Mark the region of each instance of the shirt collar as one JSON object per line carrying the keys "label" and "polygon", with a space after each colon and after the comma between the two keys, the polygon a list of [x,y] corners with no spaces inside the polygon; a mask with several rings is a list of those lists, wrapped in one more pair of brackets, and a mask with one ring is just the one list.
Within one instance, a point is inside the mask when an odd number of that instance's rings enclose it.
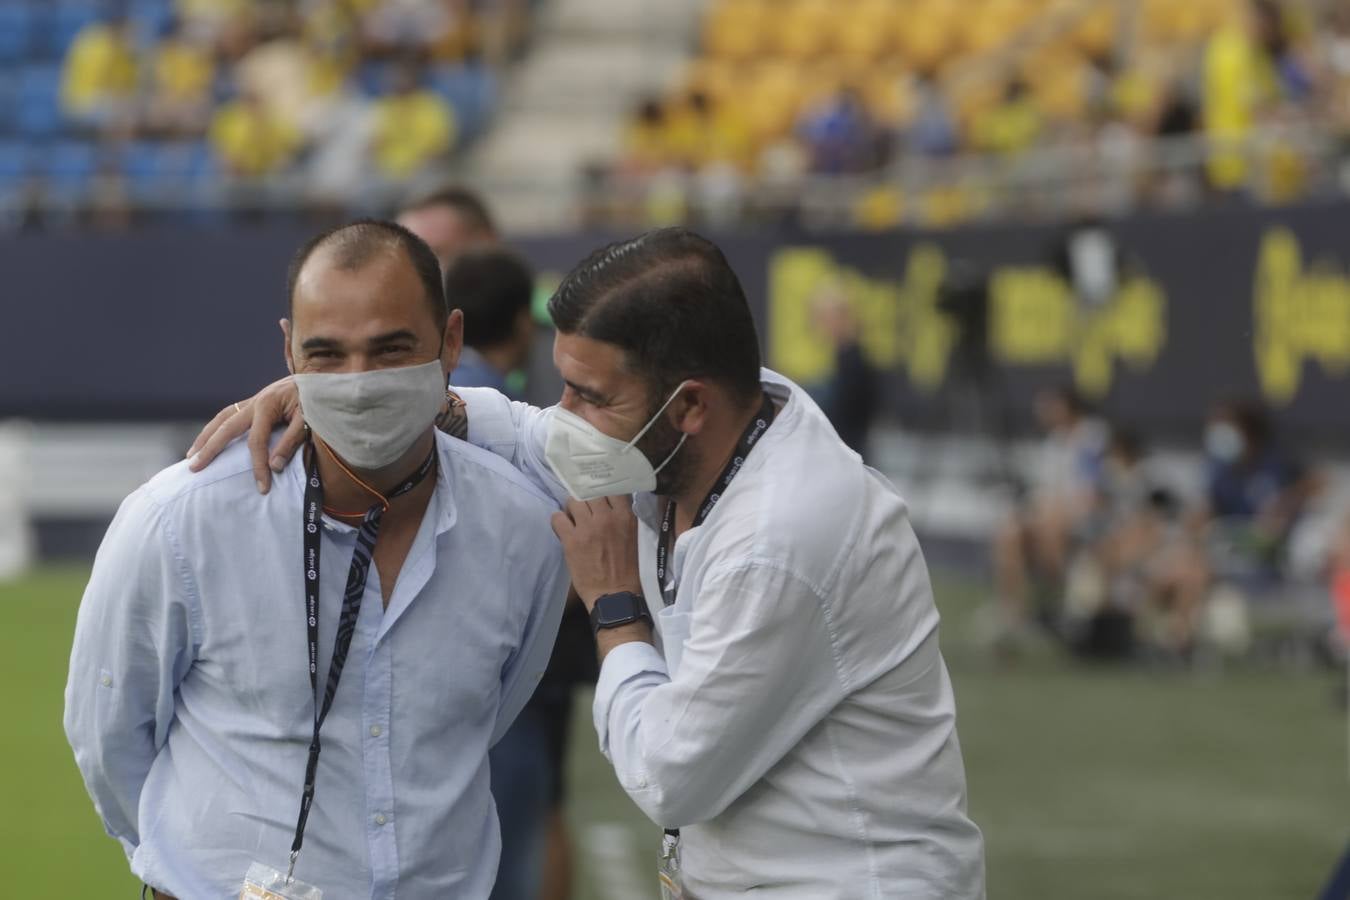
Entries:
{"label": "shirt collar", "polygon": [[[452,452],[449,448],[448,442],[454,439],[437,430],[435,436],[438,459],[436,474],[436,487],[428,507],[428,513],[436,516],[436,532],[438,536],[453,527],[457,520],[457,506],[454,499],[454,491],[447,461]],[[274,489],[284,484],[289,492],[297,498],[297,510],[303,502],[305,471],[304,451],[296,452],[281,474],[274,478]],[[357,527],[323,514],[321,520],[323,527],[332,534],[356,533]]]}
{"label": "shirt collar", "polygon": [[[762,442],[771,443],[770,438],[776,439],[790,428],[790,421],[799,415],[801,403],[797,395],[805,396],[801,389],[782,376],[766,368],[761,370],[761,387],[780,408],[773,425],[763,434]],[[633,495],[633,510],[639,521],[654,531],[659,531],[664,507],[654,493],[644,492]],[[758,467],[765,453],[749,455],[738,477],[749,468]]]}

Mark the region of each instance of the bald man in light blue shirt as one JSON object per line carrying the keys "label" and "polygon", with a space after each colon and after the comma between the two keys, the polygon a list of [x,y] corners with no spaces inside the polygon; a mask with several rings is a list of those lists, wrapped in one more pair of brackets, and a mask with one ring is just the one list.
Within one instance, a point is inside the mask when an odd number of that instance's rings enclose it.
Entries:
{"label": "bald man in light blue shirt", "polygon": [[[161,895],[186,899],[236,897],[253,863],[286,872],[313,735],[315,710],[334,659],[340,619],[358,597],[348,653],[322,733],[316,788],[294,877],[319,887],[327,898],[487,897],[496,875],[500,843],[489,783],[488,752],[533,692],[550,654],[568,582],[549,522],[554,503],[504,461],[435,431],[432,419],[459,351],[459,319],[446,313],[435,259],[421,242],[385,222],[304,250],[292,278],[293,318],[287,323],[288,361],[297,376],[363,385],[359,403],[336,404],[329,412],[342,427],[314,420],[312,447],[292,460],[266,495],[258,494],[246,446],[234,446],[207,472],[192,476],[186,462],[165,470],[124,501],[100,549],[79,614],[66,697],[65,728],[86,784],[108,832],[122,843],[134,873]],[[311,685],[305,567],[312,547],[318,550],[316,688]],[[388,448],[390,429],[361,427],[365,415],[416,439],[383,468],[361,467],[356,457]],[[384,404],[377,390],[388,383],[405,386],[417,403]],[[311,531],[303,514],[320,475],[323,491]],[[408,405],[433,410],[423,423],[399,419]],[[373,529],[373,557],[361,554]]]}

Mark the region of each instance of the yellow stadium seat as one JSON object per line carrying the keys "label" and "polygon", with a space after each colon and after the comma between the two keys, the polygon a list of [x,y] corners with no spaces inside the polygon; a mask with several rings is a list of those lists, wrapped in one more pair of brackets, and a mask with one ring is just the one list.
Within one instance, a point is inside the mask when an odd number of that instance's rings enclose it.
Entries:
{"label": "yellow stadium seat", "polygon": [[827,0],[793,0],[778,7],[771,30],[771,46],[781,56],[795,60],[808,60],[820,56],[829,45],[834,21],[839,11]]}
{"label": "yellow stadium seat", "polygon": [[836,17],[833,33],[833,48],[839,54],[850,60],[874,61],[879,59],[895,49],[894,24],[896,5],[885,0],[863,0]]}
{"label": "yellow stadium seat", "polygon": [[765,52],[767,46],[766,37],[775,12],[761,0],[722,0],[714,6],[705,23],[704,32],[704,45],[710,55],[730,60],[746,60],[754,58]]}

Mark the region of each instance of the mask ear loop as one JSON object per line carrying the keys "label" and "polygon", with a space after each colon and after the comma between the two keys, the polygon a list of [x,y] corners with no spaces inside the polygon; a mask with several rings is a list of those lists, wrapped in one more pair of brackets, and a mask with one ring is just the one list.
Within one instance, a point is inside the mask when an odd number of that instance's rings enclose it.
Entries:
{"label": "mask ear loop", "polygon": [[[687,380],[681,382],[670,396],[662,405],[643,428],[625,445],[625,450],[632,450],[638,441],[647,433],[688,382]],[[680,443],[682,444],[688,436],[685,432]],[[670,457],[661,465],[669,461]]]}

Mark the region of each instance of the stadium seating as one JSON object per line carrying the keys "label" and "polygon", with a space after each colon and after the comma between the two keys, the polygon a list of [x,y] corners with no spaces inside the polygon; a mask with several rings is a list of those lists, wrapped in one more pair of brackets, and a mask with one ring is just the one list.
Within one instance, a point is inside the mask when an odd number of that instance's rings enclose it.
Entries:
{"label": "stadium seating", "polygon": [[[149,95],[139,94],[123,115],[103,125],[98,117],[86,122],[73,119],[62,110],[63,65],[71,47],[86,28],[97,23],[109,7],[105,0],[0,0],[0,185],[10,198],[26,178],[41,178],[47,192],[57,189],[69,200],[90,189],[95,172],[126,178],[127,193],[134,200],[168,197],[188,183],[201,190],[223,177],[200,133],[164,133],[139,122]],[[496,101],[496,80],[492,69],[479,61],[445,54],[469,52],[469,44],[462,40],[440,47],[425,74],[425,82],[454,108],[460,144],[485,130]],[[164,38],[179,8],[174,0],[126,0],[119,6],[127,13],[138,66],[149,66],[156,43]],[[373,60],[355,59],[347,83],[360,96],[373,101],[389,89],[391,60],[383,55]],[[217,107],[238,96],[234,70],[225,65],[216,70],[210,100]],[[478,35],[478,26],[470,21],[463,34]],[[369,2],[359,5],[365,11],[375,6]]]}

